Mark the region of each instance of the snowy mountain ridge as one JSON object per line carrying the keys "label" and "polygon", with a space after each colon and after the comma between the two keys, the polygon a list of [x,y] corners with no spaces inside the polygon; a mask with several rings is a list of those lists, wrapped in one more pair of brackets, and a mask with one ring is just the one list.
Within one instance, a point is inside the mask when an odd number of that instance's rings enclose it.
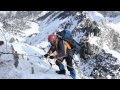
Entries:
{"label": "snowy mountain ridge", "polygon": [[[99,12],[95,11],[83,11],[85,12],[77,11],[43,11],[45,12],[40,12],[31,18],[29,17],[28,16],[27,20],[25,16],[23,20],[16,19],[16,22],[13,18],[13,20],[8,20],[8,22],[5,21],[5,23],[1,21],[0,28],[3,32],[0,32],[0,39],[4,41],[6,43],[5,44],[1,46],[0,52],[0,78],[8,78],[6,79],[15,78],[23,79],[25,78],[30,79],[28,78],[45,79],[71,79],[70,75],[69,77],[69,73],[67,70],[67,75],[57,75],[54,70],[58,70],[58,68],[55,64],[55,60],[45,59],[45,58],[41,56],[44,55],[48,50],[50,46],[50,45],[47,40],[47,36],[52,33],[59,30],[60,29],[64,29],[66,28],[70,30],[73,35],[74,39],[78,42],[82,41],[83,38],[87,38],[89,43],[91,44],[92,51],[93,55],[89,55],[85,54],[86,60],[84,60],[77,55],[74,55],[74,60],[79,61],[79,65],[80,73],[75,66],[77,73],[77,79],[91,79],[93,78],[98,79],[102,78],[103,79],[120,78],[119,76],[120,64],[120,50],[119,46],[120,42],[119,36],[120,38],[119,31],[119,15],[116,17],[104,17],[104,15]],[[53,64],[51,69],[50,66],[49,61]],[[101,31],[97,32],[93,30],[99,30]],[[66,66],[66,62],[63,62],[65,66]],[[4,52],[9,54],[3,54],[3,52]],[[15,23],[18,22],[18,24]],[[15,17],[15,12],[14,15]]]}

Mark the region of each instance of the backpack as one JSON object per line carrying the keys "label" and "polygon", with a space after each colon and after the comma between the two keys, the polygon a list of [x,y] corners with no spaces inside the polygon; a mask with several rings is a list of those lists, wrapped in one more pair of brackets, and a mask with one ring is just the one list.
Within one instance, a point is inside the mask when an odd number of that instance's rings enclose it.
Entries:
{"label": "backpack", "polygon": [[60,32],[57,32],[56,34],[58,38],[68,42],[70,45],[73,51],[78,52],[80,51],[80,47],[79,43],[78,43],[74,40],[70,31],[68,30],[64,30]]}

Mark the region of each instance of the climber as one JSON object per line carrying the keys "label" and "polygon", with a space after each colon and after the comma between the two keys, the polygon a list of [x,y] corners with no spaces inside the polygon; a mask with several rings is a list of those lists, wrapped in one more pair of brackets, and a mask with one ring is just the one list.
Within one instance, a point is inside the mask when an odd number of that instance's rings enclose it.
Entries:
{"label": "climber", "polygon": [[[47,53],[47,54],[44,55],[47,59],[48,55],[50,59],[52,59],[57,58],[56,63],[56,64],[59,68],[60,71],[56,71],[56,73],[60,74],[64,74],[65,76],[66,72],[64,66],[62,63],[65,58],[67,65],[68,72],[69,70],[70,72],[70,74],[73,79],[77,78],[76,77],[76,72],[74,68],[73,67],[72,63],[73,55],[75,53],[72,52],[70,44],[68,42],[61,39],[56,36],[58,35],[52,34],[48,36],[48,40],[51,44],[51,47]],[[51,56],[52,55],[55,50],[57,53],[57,55]]]}

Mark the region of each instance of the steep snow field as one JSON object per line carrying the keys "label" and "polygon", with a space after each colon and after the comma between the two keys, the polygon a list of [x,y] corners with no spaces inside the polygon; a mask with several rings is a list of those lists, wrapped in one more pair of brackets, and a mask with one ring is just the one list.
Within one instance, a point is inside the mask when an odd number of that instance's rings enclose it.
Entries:
{"label": "steep snow field", "polygon": [[[9,78],[7,79],[13,78],[13,79],[17,78],[24,79],[42,79],[72,79],[69,75],[68,71],[67,74],[68,75],[59,75],[55,73],[55,70],[59,70],[57,66],[55,64],[55,60],[52,61],[53,65],[51,69],[49,71],[50,65],[48,61],[50,59],[45,59],[44,57],[40,58],[41,56],[45,54],[45,52],[46,51],[47,53],[48,48],[45,47],[47,47],[49,44],[46,38],[46,41],[42,41],[41,43],[37,43],[36,47],[23,42],[24,40],[24,38],[20,39],[22,38],[18,36],[17,39],[22,41],[20,42],[15,42],[11,44],[7,43],[8,46],[9,44],[9,49],[7,45],[7,48],[7,49],[11,50],[11,45],[14,49],[14,51],[16,51],[18,55],[18,60],[19,62],[17,67],[14,66],[15,62],[12,54],[2,54],[1,57],[0,74],[1,72],[0,76],[1,80],[3,78]],[[24,31],[23,32],[25,37],[29,36],[35,33],[40,33],[39,28],[37,23],[29,22],[28,23],[31,27],[31,28]],[[6,32],[5,36],[8,41],[9,39],[7,38],[13,37],[15,38],[17,37],[12,35],[9,37],[7,33]],[[0,47],[3,48],[0,50],[1,52],[5,52],[6,46],[6,45]],[[2,34],[4,33],[1,33],[1,40],[4,40],[4,36]],[[33,41],[35,40],[30,38],[30,39],[33,44],[37,42]],[[45,51],[43,50],[40,48],[47,48],[46,49]],[[48,27],[47,29],[46,27],[46,32],[47,32]],[[36,37],[36,39],[37,39],[39,40],[40,39]],[[59,21],[57,20],[55,23],[56,23]],[[49,28],[53,26],[52,24]],[[40,32],[44,34],[45,32]],[[1,24],[1,28],[2,30],[2,26]],[[43,37],[45,38],[47,35]],[[60,24],[56,25],[59,26],[59,25]],[[9,51],[7,52],[12,52],[10,51]],[[64,21],[60,22],[61,23]],[[7,64],[7,69],[6,67]],[[56,26],[55,28],[57,28]],[[54,28],[53,29],[54,31]]]}

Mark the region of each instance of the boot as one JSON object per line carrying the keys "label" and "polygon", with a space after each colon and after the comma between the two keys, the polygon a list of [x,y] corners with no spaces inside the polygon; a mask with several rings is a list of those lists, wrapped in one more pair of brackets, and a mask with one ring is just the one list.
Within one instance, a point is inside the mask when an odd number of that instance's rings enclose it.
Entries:
{"label": "boot", "polygon": [[64,74],[65,76],[66,72],[65,70],[59,70],[61,71],[56,71],[57,74]]}

